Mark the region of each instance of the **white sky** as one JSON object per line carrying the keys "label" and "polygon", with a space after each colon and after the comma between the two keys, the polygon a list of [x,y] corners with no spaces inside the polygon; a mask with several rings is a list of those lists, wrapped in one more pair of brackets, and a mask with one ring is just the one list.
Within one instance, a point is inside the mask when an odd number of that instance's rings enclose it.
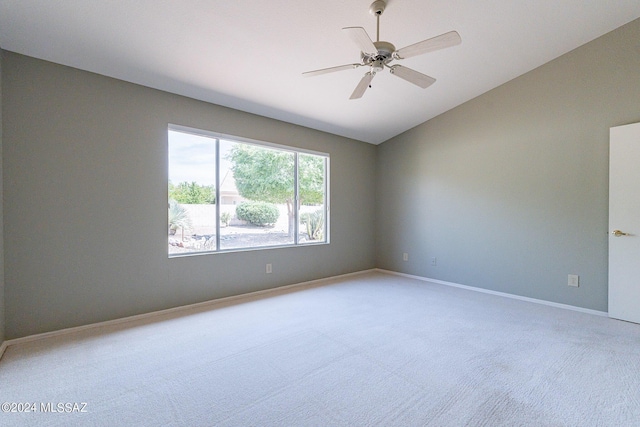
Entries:
{"label": "white sky", "polygon": [[[209,137],[174,131],[169,130],[168,136],[169,146],[168,150],[169,158],[169,178],[174,185],[178,184],[185,181],[189,183],[194,181],[201,185],[215,185],[215,139]],[[230,144],[224,144],[222,140],[220,145],[221,153],[220,159],[221,167],[221,179],[231,165],[225,158],[230,148]]]}

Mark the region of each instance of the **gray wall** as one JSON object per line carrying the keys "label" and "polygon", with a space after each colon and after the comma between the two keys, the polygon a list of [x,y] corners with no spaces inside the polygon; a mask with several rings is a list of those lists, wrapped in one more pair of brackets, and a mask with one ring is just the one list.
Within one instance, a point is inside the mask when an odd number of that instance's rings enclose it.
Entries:
{"label": "gray wall", "polygon": [[[375,209],[375,146],[131,84],[4,51],[2,80],[4,133],[5,264],[6,335],[8,339],[202,301],[371,268],[375,267],[375,237],[373,232]],[[331,245],[197,256],[167,259],[166,231],[167,153],[167,123],[176,124],[330,153],[331,159]],[[265,263],[273,263],[273,274],[265,276]]]}
{"label": "gray wall", "polygon": [[[640,21],[635,21],[377,147],[7,52],[0,52],[0,147],[2,151],[3,231],[0,235],[0,261],[5,247],[4,283],[0,278],[0,339],[18,337],[349,272],[377,267],[598,310],[607,310],[607,220],[608,128],[640,120]],[[331,153],[331,245],[244,252],[168,259],[166,253],[167,122]],[[566,287],[568,273],[581,275],[580,289]],[[273,263],[274,274],[264,275],[264,263]],[[410,253],[410,261],[402,262],[402,252]],[[437,266],[430,266],[430,257],[438,257]]]}
{"label": "gray wall", "polygon": [[[640,20],[637,20],[380,145],[377,155],[377,267],[436,279],[598,310],[607,311],[608,191],[608,133],[610,127],[640,121]],[[580,288],[567,287],[567,274],[580,274]],[[402,252],[409,252],[409,262],[402,262]],[[437,257],[437,266],[431,266],[431,257]]]}
{"label": "gray wall", "polygon": [[3,238],[4,240],[3,213],[3,183],[2,154],[2,63],[3,65],[2,55],[3,51],[0,48],[0,346],[5,338],[5,319],[4,282],[4,245]]}

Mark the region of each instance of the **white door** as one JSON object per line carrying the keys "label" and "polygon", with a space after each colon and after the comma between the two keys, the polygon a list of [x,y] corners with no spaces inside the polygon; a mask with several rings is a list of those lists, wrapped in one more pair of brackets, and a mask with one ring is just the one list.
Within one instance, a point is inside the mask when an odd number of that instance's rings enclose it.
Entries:
{"label": "white door", "polygon": [[608,306],[609,316],[618,319],[640,323],[640,123],[610,128],[609,224],[609,283]]}

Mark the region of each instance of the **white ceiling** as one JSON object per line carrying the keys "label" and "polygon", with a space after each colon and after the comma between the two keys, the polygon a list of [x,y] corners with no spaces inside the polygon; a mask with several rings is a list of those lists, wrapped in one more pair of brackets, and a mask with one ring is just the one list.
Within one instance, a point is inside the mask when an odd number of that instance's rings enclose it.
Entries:
{"label": "white ceiling", "polygon": [[640,16],[640,0],[389,0],[381,21],[381,38],[400,48],[454,29],[461,33],[462,45],[404,60],[400,63],[437,79],[435,84],[423,90],[386,72],[378,74],[361,100],[347,99],[366,71],[363,67],[305,79],[301,72],[358,62],[360,52],[340,28],[360,25],[375,39],[376,18],[367,11],[372,0],[225,0],[0,0],[0,46],[4,49],[163,90],[375,144],[384,141],[555,58]]}

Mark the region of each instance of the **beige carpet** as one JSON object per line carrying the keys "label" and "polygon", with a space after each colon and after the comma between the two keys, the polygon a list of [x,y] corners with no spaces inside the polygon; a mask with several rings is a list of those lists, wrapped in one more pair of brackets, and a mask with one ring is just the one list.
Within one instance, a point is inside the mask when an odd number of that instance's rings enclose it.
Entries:
{"label": "beige carpet", "polygon": [[378,273],[370,273],[295,292],[280,292],[269,298],[250,298],[246,302],[145,321],[10,346],[0,362],[0,402],[35,403],[36,413],[0,412],[0,426],[170,426],[367,426],[640,426],[640,325]]}

